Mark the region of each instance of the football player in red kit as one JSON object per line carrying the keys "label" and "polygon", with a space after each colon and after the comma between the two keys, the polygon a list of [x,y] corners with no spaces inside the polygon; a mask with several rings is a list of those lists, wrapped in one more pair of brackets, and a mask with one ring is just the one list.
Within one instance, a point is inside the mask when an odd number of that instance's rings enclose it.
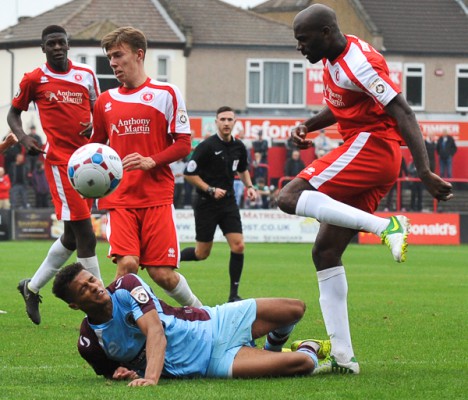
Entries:
{"label": "football player in red kit", "polygon": [[191,149],[191,134],[190,125],[184,101],[178,88],[172,84],[156,81],[147,76],[144,67],[147,43],[144,33],[132,27],[123,27],[115,30],[105,36],[101,43],[116,77],[122,85],[104,92],[96,102],[94,117],[94,131],[90,142],[107,143],[117,151],[123,162],[124,174],[121,184],[112,194],[98,201],[98,208],[108,210],[108,238],[110,245],[109,255],[117,262],[117,278],[128,273],[137,273],[140,266],[146,269],[153,280],[181,305],[200,306],[200,301],[192,292],[185,278],[175,271],[179,264],[180,252],[174,217],[173,197],[174,179],[169,164],[188,155]]}
{"label": "football player in red kit", "polygon": [[[90,218],[91,200],[83,199],[72,187],[67,176],[67,167],[68,159],[75,150],[87,143],[87,137],[92,127],[91,121],[93,106],[99,93],[98,81],[94,73],[88,65],[74,62],[67,58],[69,47],[67,33],[62,26],[52,25],[43,29],[41,47],[46,56],[46,63],[33,71],[24,75],[7,117],[10,128],[27,151],[33,154],[44,152],[46,177],[48,181],[57,219],[64,221],[64,233],[52,245],[47,256],[32,278],[20,281],[18,288],[25,301],[28,316],[36,324],[40,323],[39,305],[41,298],[39,291],[58,271],[76,249],[78,260],[94,275],[100,279],[99,264],[95,253],[96,241]],[[42,127],[47,138],[44,150],[40,148],[35,140],[23,131],[21,113],[28,110],[29,102],[34,102],[38,109]]]}
{"label": "football player in red kit", "polygon": [[398,177],[401,161],[400,145],[405,142],[412,154],[421,179],[431,194],[439,200],[449,200],[452,196],[452,186],[430,171],[428,158],[421,132],[414,114],[399,90],[390,79],[387,65],[382,55],[367,43],[355,37],[341,33],[333,10],[321,4],[314,4],[295,16],[293,27],[298,49],[311,63],[324,62],[324,96],[326,107],[292,131],[293,142],[301,149],[312,147],[312,141],[306,138],[306,133],[319,130],[336,123],[345,143],[323,157],[314,161],[281,190],[278,202],[279,207],[287,213],[317,218],[321,223],[312,253],[319,283],[320,303],[326,328],[332,343],[331,367],[339,368],[344,372],[359,373],[360,368],[353,351],[347,313],[347,281],[341,256],[354,235],[360,230],[377,234],[390,249],[395,260],[399,262],[405,262],[409,221],[405,216],[394,216],[389,219],[372,215],[380,201],[393,185]]}

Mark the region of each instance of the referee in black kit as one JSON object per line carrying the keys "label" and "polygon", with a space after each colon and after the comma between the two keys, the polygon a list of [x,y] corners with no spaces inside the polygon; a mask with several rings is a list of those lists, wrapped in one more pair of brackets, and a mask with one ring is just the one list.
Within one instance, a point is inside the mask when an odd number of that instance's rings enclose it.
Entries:
{"label": "referee in black kit", "polygon": [[244,241],[239,210],[235,200],[233,185],[236,172],[247,189],[248,198],[252,201],[256,201],[257,193],[253,186],[248,168],[247,151],[243,143],[232,136],[232,131],[236,121],[233,109],[224,105],[217,110],[215,122],[218,132],[202,142],[196,147],[190,160],[184,172],[186,180],[196,187],[197,197],[194,207],[194,211],[196,230],[196,246],[183,249],[181,253],[181,261],[197,261],[206,259],[210,254],[212,248],[215,231],[218,224],[226,238],[231,250],[229,263],[230,287],[229,302],[241,300],[238,294],[238,288],[244,262]]}

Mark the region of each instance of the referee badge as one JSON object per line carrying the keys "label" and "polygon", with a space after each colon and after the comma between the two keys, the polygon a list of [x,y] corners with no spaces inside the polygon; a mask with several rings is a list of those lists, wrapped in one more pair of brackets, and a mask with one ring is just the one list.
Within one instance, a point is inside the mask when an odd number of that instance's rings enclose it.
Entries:
{"label": "referee badge", "polygon": [[189,173],[193,173],[197,168],[197,164],[195,160],[190,160],[188,164],[187,165],[187,170]]}
{"label": "referee badge", "polygon": [[142,286],[138,286],[133,289],[130,293],[133,298],[139,303],[142,304],[146,304],[149,300],[150,298],[147,292]]}

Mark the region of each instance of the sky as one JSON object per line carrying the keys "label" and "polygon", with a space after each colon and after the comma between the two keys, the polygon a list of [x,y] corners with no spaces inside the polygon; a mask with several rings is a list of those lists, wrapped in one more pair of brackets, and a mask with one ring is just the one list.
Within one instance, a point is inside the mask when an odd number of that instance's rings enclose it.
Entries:
{"label": "sky", "polygon": [[[32,17],[38,15],[55,7],[71,1],[72,0],[0,0],[0,30],[2,30],[17,23],[18,17],[25,16],[30,16]],[[253,7],[267,0],[221,0],[223,1],[244,8]]]}

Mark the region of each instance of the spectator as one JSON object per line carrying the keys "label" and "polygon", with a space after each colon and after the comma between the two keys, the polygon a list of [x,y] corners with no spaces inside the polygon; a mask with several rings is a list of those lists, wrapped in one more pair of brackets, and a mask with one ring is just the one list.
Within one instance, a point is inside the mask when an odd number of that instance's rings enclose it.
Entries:
{"label": "spectator", "polygon": [[277,209],[278,207],[278,197],[281,189],[280,187],[276,187],[273,185],[271,185],[270,188],[270,192],[271,192],[270,196],[269,207],[271,209]]}
{"label": "spectator", "polygon": [[258,139],[252,142],[252,146],[254,153],[260,153],[261,155],[261,163],[266,164],[268,161],[268,151],[269,145],[267,140],[263,139],[263,134],[262,130],[259,130],[257,134],[258,135]]}
{"label": "spectator", "polygon": [[294,143],[292,135],[291,134],[285,142],[286,154],[286,159],[290,159],[293,151],[295,150],[299,150],[299,149],[295,143]]}
{"label": "spectator", "polygon": [[[26,156],[26,162],[29,171],[33,172],[36,168],[38,161],[39,161],[43,159],[42,154],[38,153],[27,153]],[[37,134],[35,125],[31,125],[29,134],[27,135],[34,139],[39,147],[43,148],[43,143],[41,137]]]}
{"label": "spectator", "polygon": [[315,149],[315,154],[317,158],[321,158],[322,157],[326,154],[328,153],[335,147],[332,140],[329,138],[327,136],[324,129],[321,129],[318,136],[313,140],[313,142]]}
{"label": "spectator", "polygon": [[13,209],[25,209],[29,207],[28,200],[28,177],[29,171],[25,163],[25,159],[24,154],[20,153],[16,155],[16,159],[14,164],[10,165],[8,173],[11,183],[10,197],[11,205]]}
{"label": "spectator", "polygon": [[260,152],[256,152],[255,154],[254,152],[254,160],[252,163],[252,179],[254,183],[256,182],[258,178],[263,178],[267,183],[268,179],[268,166],[264,163],[262,161],[262,155]]}
{"label": "spectator", "polygon": [[184,198],[184,191],[185,181],[183,173],[186,165],[185,159],[180,159],[170,164],[170,167],[174,176],[174,183],[175,181],[174,190],[174,200],[173,200],[175,208],[183,208]]}
{"label": "spectator", "polygon": [[[392,211],[396,210],[397,207],[393,205],[393,197],[395,192],[397,188],[397,183],[395,183],[392,187],[387,195],[386,201],[386,205],[384,210],[385,212]],[[399,174],[399,178],[406,177],[410,176],[409,175],[407,165],[404,157],[402,157],[401,162],[400,170]],[[400,189],[400,207],[402,211],[406,211],[402,201],[402,192],[404,187],[403,185],[405,184],[401,184]]]}
{"label": "spectator", "polygon": [[[3,154],[4,158],[4,167],[6,172],[8,173],[10,166],[14,164],[16,159],[16,156],[21,153],[23,153],[23,146],[19,143],[17,139],[16,139],[16,143],[11,144],[7,146],[4,150]],[[7,142],[12,139],[7,139],[12,135],[16,138],[14,134],[10,133],[4,137],[4,141]]]}
{"label": "spectator", "polygon": [[251,139],[247,139],[245,136],[245,132],[244,129],[240,129],[237,133],[235,137],[243,142],[245,146],[248,153],[248,161],[250,165],[251,159],[251,151],[253,147],[253,144]]}
{"label": "spectator", "polygon": [[410,185],[411,191],[411,198],[410,207],[411,211],[419,212],[422,211],[422,203],[423,185],[418,176],[417,170],[413,160],[412,160],[408,168],[408,175],[412,178],[417,178],[417,181],[412,181]]}
{"label": "spectator", "polygon": [[32,186],[34,190],[35,194],[35,208],[45,208],[49,207],[49,201],[50,191],[48,182],[46,177],[44,164],[42,161],[38,161],[32,173]]}
{"label": "spectator", "polygon": [[425,140],[425,144],[428,155],[430,168],[431,172],[435,172],[435,157],[437,144],[432,133],[430,132],[426,135]]}
{"label": "spectator", "polygon": [[0,209],[10,209],[10,201],[9,196],[10,196],[9,192],[11,187],[9,176],[5,173],[5,169],[2,167],[0,167]]}
{"label": "spectator", "polygon": [[266,183],[264,178],[260,177],[261,178],[258,178],[254,186],[257,192],[257,198],[255,204],[255,208],[268,209],[270,205],[270,194],[271,194],[269,186]]}
{"label": "spectator", "polygon": [[244,197],[245,186],[242,181],[237,175],[234,179],[233,185],[235,200],[238,207],[241,208],[243,207],[243,203]]}
{"label": "spectator", "polygon": [[286,162],[284,170],[284,175],[288,177],[294,177],[298,174],[305,168],[305,164],[304,163],[300,157],[300,151],[298,150],[293,150],[291,154],[291,156]]}
{"label": "spectator", "polygon": [[449,135],[448,132],[444,131],[442,136],[438,139],[436,149],[439,156],[440,174],[441,177],[452,178],[452,159],[457,150],[457,147],[455,141],[452,136]]}

